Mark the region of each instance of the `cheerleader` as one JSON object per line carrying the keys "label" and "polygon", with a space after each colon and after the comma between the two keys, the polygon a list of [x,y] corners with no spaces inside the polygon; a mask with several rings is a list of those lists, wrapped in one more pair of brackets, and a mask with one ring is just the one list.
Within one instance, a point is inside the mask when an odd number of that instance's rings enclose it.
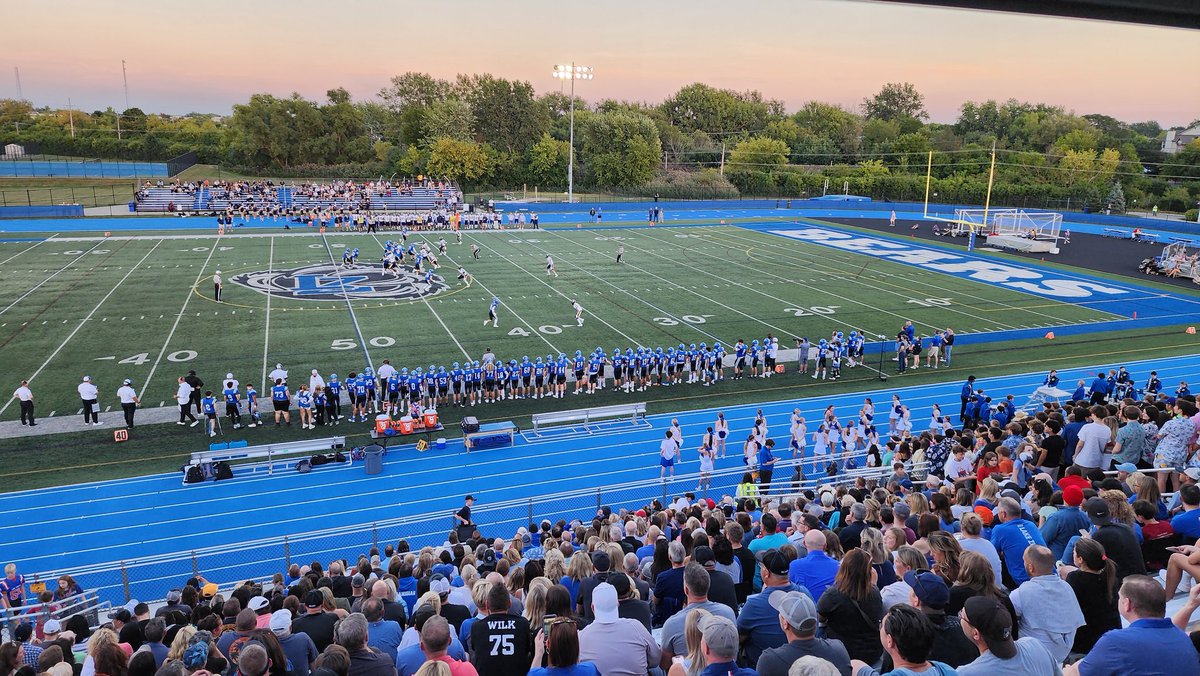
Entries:
{"label": "cheerleader", "polygon": [[898,436],[898,421],[902,414],[902,407],[899,395],[893,393],[891,406],[888,417],[889,421],[889,435],[893,437]]}
{"label": "cheerleader", "polygon": [[723,412],[719,412],[713,427],[716,437],[716,444],[714,447],[714,452],[718,452],[721,458],[726,457],[726,440],[729,432],[728,423],[724,417]]}
{"label": "cheerleader", "polygon": [[705,441],[698,450],[700,465],[700,476],[699,483],[696,488],[697,491],[707,491],[711,486],[711,474],[713,470],[715,453],[708,441],[711,434],[705,436]]}
{"label": "cheerleader", "polygon": [[800,409],[796,408],[792,413],[790,434],[791,433],[790,445],[793,451],[793,459],[799,458],[803,463],[807,432],[804,418],[800,414]]}

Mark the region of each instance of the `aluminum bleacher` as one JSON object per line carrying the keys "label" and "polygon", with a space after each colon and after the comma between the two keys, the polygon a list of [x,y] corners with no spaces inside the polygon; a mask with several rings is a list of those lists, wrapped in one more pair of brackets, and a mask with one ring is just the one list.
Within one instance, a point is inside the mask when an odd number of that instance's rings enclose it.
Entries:
{"label": "aluminum bleacher", "polygon": [[174,203],[174,211],[218,211],[245,206],[251,208],[275,206],[300,210],[362,209],[365,204],[373,211],[425,211],[442,208],[448,204],[461,202],[461,193],[453,186],[434,187],[416,186],[357,187],[352,193],[328,194],[335,191],[316,189],[311,186],[272,186],[233,193],[222,184],[180,192],[168,187],[143,187],[137,195],[137,212],[168,212]]}

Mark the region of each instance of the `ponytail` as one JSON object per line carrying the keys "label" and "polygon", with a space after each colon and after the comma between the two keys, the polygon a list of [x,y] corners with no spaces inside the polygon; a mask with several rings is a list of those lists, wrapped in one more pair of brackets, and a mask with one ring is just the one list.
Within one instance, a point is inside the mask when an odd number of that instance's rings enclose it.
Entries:
{"label": "ponytail", "polygon": [[1079,539],[1075,545],[1075,551],[1087,568],[1095,572],[1100,576],[1104,583],[1106,602],[1113,603],[1116,584],[1117,568],[1115,562],[1106,556],[1105,550],[1102,544],[1092,539]]}

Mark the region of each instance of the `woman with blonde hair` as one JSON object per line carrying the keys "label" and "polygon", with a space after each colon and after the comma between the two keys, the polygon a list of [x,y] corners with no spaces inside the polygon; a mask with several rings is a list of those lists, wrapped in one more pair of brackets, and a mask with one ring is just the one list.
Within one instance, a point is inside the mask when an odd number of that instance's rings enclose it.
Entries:
{"label": "woman with blonde hair", "polygon": [[197,632],[197,627],[190,625],[184,625],[178,631],[170,646],[167,656],[167,660],[181,660],[184,653],[190,645],[190,640]]}
{"label": "woman with blonde hair", "polygon": [[[322,606],[324,611],[336,614],[339,619],[343,619],[350,614],[346,610],[337,606],[336,599],[329,587],[323,587],[319,589],[323,597]],[[394,601],[396,593],[394,582],[390,580],[386,580],[390,591],[390,598]]]}
{"label": "woman with blonde hair", "polygon": [[688,613],[685,622],[684,633],[687,650],[687,656],[675,656],[667,676],[697,676],[702,672],[706,665],[701,648],[701,641],[702,637],[699,625],[703,619],[710,616],[710,612],[701,608],[697,608]]}
{"label": "woman with blonde hair", "polygon": [[572,607],[578,602],[578,592],[581,581],[592,575],[594,571],[591,560],[586,552],[578,551],[573,554],[568,563],[566,575],[560,579],[559,583],[566,587],[570,594]]}
{"label": "woman with blonde hair", "polygon": [[452,676],[450,666],[445,662],[434,660],[430,660],[426,662],[415,672],[414,676]]}
{"label": "woman with blonde hair", "polygon": [[895,552],[893,561],[896,581],[880,589],[881,598],[885,611],[898,604],[908,604],[912,589],[904,579],[904,575],[910,572],[916,573],[929,570],[928,561],[924,555],[914,547],[905,544]]}
{"label": "woman with blonde hair", "polygon": [[92,634],[86,645],[86,657],[84,661],[82,672],[84,674],[94,674],[96,657],[101,648],[107,645],[116,646],[118,643],[118,637],[116,632],[111,629],[101,628]]}
{"label": "woman with blonde hair", "polygon": [[943,578],[949,586],[958,579],[960,571],[960,561],[963,551],[957,539],[953,535],[941,530],[929,533],[927,540],[934,563],[931,569]]}
{"label": "woman with blonde hair", "polygon": [[556,548],[548,548],[545,550],[544,561],[545,565],[543,573],[546,578],[552,581],[557,581],[566,575],[566,560],[562,553]]}
{"label": "woman with blonde hair", "polygon": [[996,507],[998,500],[999,484],[990,476],[986,476],[980,484],[979,493],[974,505],[978,506],[982,504],[992,510]]}
{"label": "woman with blonde hair", "polygon": [[876,587],[882,589],[896,581],[896,574],[891,557],[884,544],[883,534],[877,528],[867,527],[861,533],[861,548],[871,556],[872,567],[876,574]]}
{"label": "woman with blonde hair", "polygon": [[931,512],[930,511],[928,499],[923,493],[917,492],[912,492],[904,499],[910,508],[910,516],[915,524],[921,515]]}
{"label": "woman with blonde hair", "polygon": [[525,573],[524,568],[518,567],[513,567],[509,573],[506,582],[510,595],[517,599],[523,599],[525,590]]}
{"label": "woman with blonde hair", "polygon": [[545,613],[547,592],[552,584],[546,577],[537,577],[531,581],[524,600],[523,616],[529,621],[530,627],[540,627]]}

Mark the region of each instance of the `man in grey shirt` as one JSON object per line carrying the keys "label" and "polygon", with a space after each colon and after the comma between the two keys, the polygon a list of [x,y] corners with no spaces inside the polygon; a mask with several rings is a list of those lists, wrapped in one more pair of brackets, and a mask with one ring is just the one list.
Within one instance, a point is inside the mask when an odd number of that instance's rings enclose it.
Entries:
{"label": "man in grey shirt", "polygon": [[727,606],[707,600],[710,583],[709,573],[699,564],[693,562],[686,565],[684,572],[684,591],[687,602],[685,606],[666,620],[662,627],[660,639],[661,649],[660,665],[664,672],[670,669],[674,655],[684,655],[688,654],[684,630],[687,615],[697,609],[703,609],[714,615],[726,618],[731,622],[737,622],[733,611]]}
{"label": "man in grey shirt", "polygon": [[1000,602],[990,597],[976,596],[967,600],[960,614],[962,630],[980,651],[980,657],[970,663],[957,668],[958,676],[993,676],[997,674],[1021,674],[1025,676],[1062,676],[1061,667],[1038,640],[1030,637],[1023,637],[1015,641],[1012,638],[1012,617]]}

